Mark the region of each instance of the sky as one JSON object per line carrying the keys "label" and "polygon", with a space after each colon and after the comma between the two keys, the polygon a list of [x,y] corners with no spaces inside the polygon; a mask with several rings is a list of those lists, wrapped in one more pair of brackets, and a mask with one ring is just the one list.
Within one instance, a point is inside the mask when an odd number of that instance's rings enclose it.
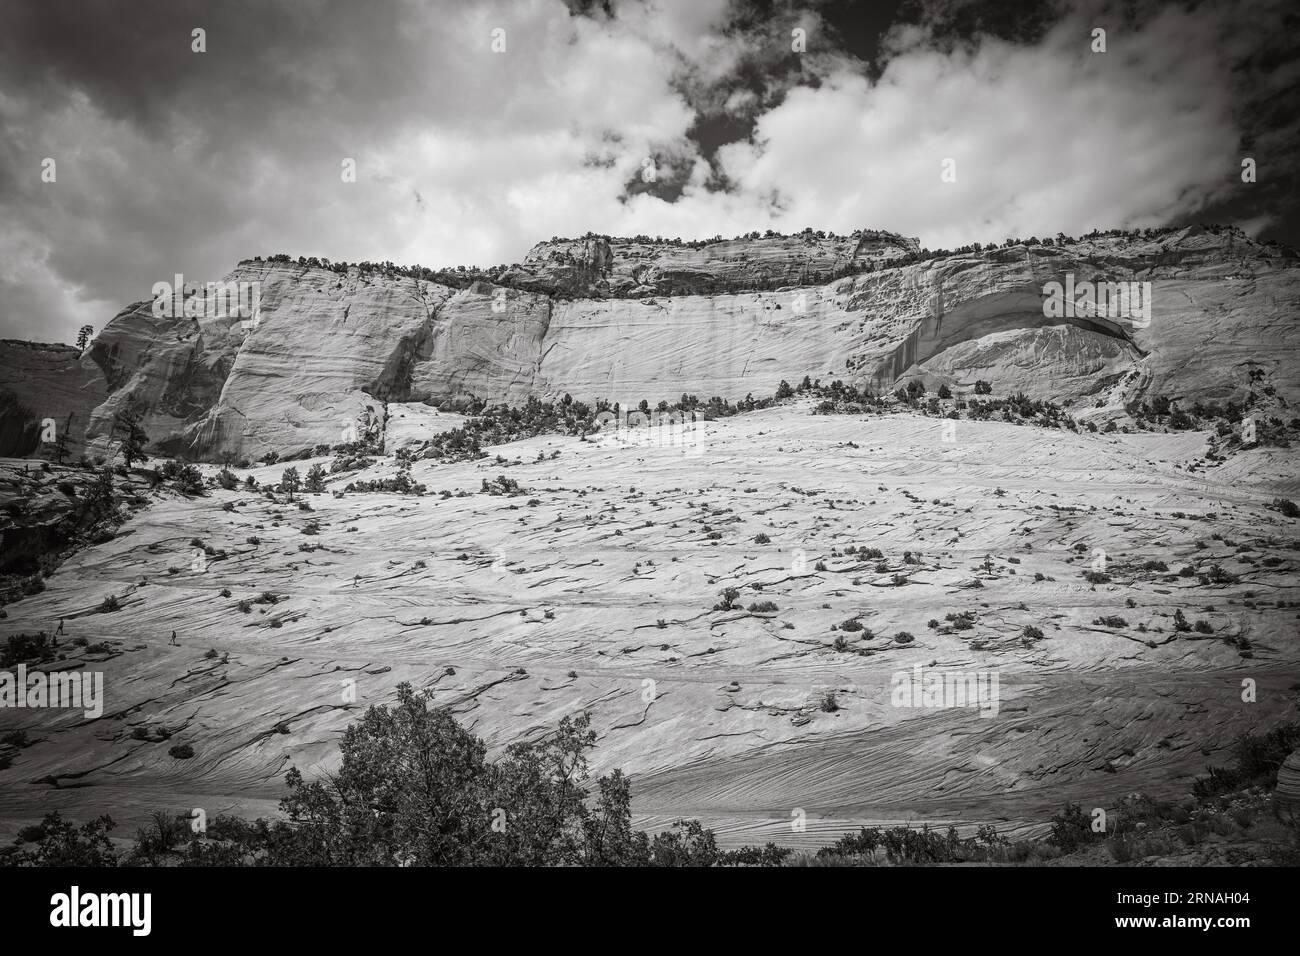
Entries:
{"label": "sky", "polygon": [[[84,323],[99,329],[120,310],[178,272],[197,283],[220,279],[242,259],[279,253],[441,267],[519,263],[535,241],[589,232],[706,238],[762,231],[885,229],[916,237],[929,248],[1112,228],[1223,222],[1300,247],[1300,189],[1293,180],[1300,140],[1300,14],[1291,0],[1009,2],[1005,0],[487,0],[221,0],[6,0],[0,19],[0,337],[71,343]],[[1242,182],[1242,159],[1255,160],[1255,182]]]}

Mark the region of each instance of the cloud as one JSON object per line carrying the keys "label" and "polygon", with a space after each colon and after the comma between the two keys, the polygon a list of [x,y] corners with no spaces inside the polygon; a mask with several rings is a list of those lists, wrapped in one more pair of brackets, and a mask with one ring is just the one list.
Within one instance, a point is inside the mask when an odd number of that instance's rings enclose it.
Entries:
{"label": "cloud", "polygon": [[[1289,97],[1298,79],[1280,55],[1260,65],[1250,52],[1271,43],[1285,8],[1206,4],[1195,11],[1151,6],[1122,16],[1101,3],[1038,25],[1030,37],[943,33],[943,24],[973,19],[935,5],[918,24],[894,29],[868,65],[842,45],[868,28],[831,20],[835,5],[775,0],[764,17],[735,1],[610,3],[576,16],[559,0],[358,4],[336,0],[269,3],[141,0],[130,7],[94,0],[49,3],[14,3],[0,47],[0,243],[5,256],[0,335],[71,341],[83,322],[100,327],[119,309],[177,271],[201,281],[223,275],[242,257],[278,253],[444,265],[514,263],[539,239],[588,231],[705,237],[768,229],[883,227],[918,236],[930,247],[1108,226],[1156,224],[1235,201],[1244,103]],[[1274,175],[1295,145],[1294,110],[1284,124],[1254,122],[1262,172]],[[1099,21],[1110,25],[1106,55],[1088,51],[1089,29]],[[1260,227],[1273,218],[1257,203],[1239,216]],[[791,52],[790,29],[808,29],[808,52]],[[58,182],[41,182],[42,158],[57,159]],[[207,53],[191,52],[191,29],[206,29]],[[661,174],[653,185],[638,179],[647,156]],[[957,182],[939,181],[944,158],[956,160]],[[357,161],[357,182],[340,179],[344,158]],[[492,52],[492,30],[505,30],[506,52]]]}

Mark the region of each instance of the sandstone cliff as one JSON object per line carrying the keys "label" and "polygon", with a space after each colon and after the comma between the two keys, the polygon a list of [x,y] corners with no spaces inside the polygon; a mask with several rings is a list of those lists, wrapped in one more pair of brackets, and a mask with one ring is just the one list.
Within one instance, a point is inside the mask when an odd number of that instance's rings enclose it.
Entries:
{"label": "sandstone cliff", "polygon": [[[159,452],[209,460],[282,454],[341,441],[357,415],[390,403],[444,404],[471,396],[516,403],[530,395],[655,402],[688,393],[729,398],[769,395],[781,379],[839,378],[883,390],[910,376],[963,389],[984,378],[1001,393],[1019,391],[1104,412],[1153,393],[1192,400],[1226,398],[1260,378],[1287,405],[1300,400],[1296,360],[1300,270],[1294,255],[1236,234],[1191,228],[1154,237],[1104,236],[1051,245],[1020,244],[919,260],[915,241],[885,233],[861,233],[848,239],[803,237],[737,240],[697,246],[596,239],[538,244],[518,268],[462,288],[397,274],[253,260],[242,262],[224,281],[258,283],[261,299],[256,323],[235,317],[155,318],[146,300],[119,312],[82,356],[62,346],[0,345],[0,387],[8,394],[0,436],[31,435],[31,421],[73,414],[74,448],[108,453],[116,412],[138,414]],[[1075,281],[1151,282],[1150,317],[1044,316],[1044,286],[1069,276]],[[0,454],[31,452],[15,437]]]}

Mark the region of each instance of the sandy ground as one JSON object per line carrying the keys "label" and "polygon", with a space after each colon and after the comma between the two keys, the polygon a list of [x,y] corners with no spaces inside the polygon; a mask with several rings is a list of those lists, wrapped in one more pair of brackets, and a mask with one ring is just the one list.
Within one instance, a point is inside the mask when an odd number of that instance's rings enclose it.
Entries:
{"label": "sandy ground", "polygon": [[[812,416],[804,403],[706,424],[699,446],[634,446],[546,436],[492,449],[507,461],[414,466],[429,495],[305,495],[312,512],[239,490],[190,500],[165,493],[112,541],[78,553],[47,581],[47,591],[8,607],[0,635],[53,628],[63,616],[68,638],[121,641],[107,656],[69,647],[71,661],[104,671],[108,706],[98,721],[67,710],[0,710],[0,732],[22,727],[35,739],[0,776],[0,837],[56,808],[76,818],[108,812],[129,832],[152,810],[270,813],[291,764],[311,773],[334,766],[338,734],[367,704],[389,701],[401,680],[425,688],[495,747],[551,729],[563,715],[589,709],[599,735],[592,770],[630,773],[638,825],[657,828],[686,815],[716,828],[723,844],[769,841],[816,847],[861,824],[910,821],[995,823],[1008,832],[1038,832],[1065,800],[1107,808],[1132,790],[1175,796],[1244,733],[1296,717],[1300,686],[1299,523],[1265,507],[1277,494],[1295,496],[1296,454],[1254,450],[1217,469],[1187,471],[1205,447],[1204,435],[1081,435],[999,423],[957,422],[954,442],[943,442],[941,422],[921,417]],[[948,674],[997,673],[997,715],[969,707],[905,707],[891,701],[891,677],[918,664]],[[1240,581],[1208,585],[1139,568],[1148,560],[1206,571],[1216,563]],[[491,496],[479,488],[499,474],[520,482],[524,495]],[[971,611],[971,628],[940,633],[926,622]],[[191,538],[227,553],[196,568]],[[1174,632],[1177,609],[1213,633]],[[735,610],[712,610],[726,586],[741,590]],[[1102,550],[1109,584],[1083,580]],[[138,726],[168,729],[168,741],[133,739]],[[281,599],[241,613],[237,605],[266,591]],[[854,617],[876,636],[831,629]],[[847,546],[881,549],[882,560],[844,553]],[[124,605],[117,613],[95,613],[110,593]],[[191,760],[167,755],[177,742],[194,746]],[[278,481],[281,465],[253,470],[262,480]],[[393,475],[389,459],[359,477]],[[776,603],[776,612],[745,611],[756,600]],[[1124,627],[1093,623],[1105,615],[1124,617]]]}

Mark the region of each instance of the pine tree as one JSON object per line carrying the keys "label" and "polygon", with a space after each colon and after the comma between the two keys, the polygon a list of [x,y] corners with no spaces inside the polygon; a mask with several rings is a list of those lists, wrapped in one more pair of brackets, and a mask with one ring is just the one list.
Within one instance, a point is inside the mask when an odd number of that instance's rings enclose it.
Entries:
{"label": "pine tree", "polygon": [[133,462],[146,460],[144,449],[149,440],[147,435],[133,416],[127,413],[120,413],[116,420],[116,427],[124,433],[120,443],[119,450],[123,457],[127,469],[131,469]]}

